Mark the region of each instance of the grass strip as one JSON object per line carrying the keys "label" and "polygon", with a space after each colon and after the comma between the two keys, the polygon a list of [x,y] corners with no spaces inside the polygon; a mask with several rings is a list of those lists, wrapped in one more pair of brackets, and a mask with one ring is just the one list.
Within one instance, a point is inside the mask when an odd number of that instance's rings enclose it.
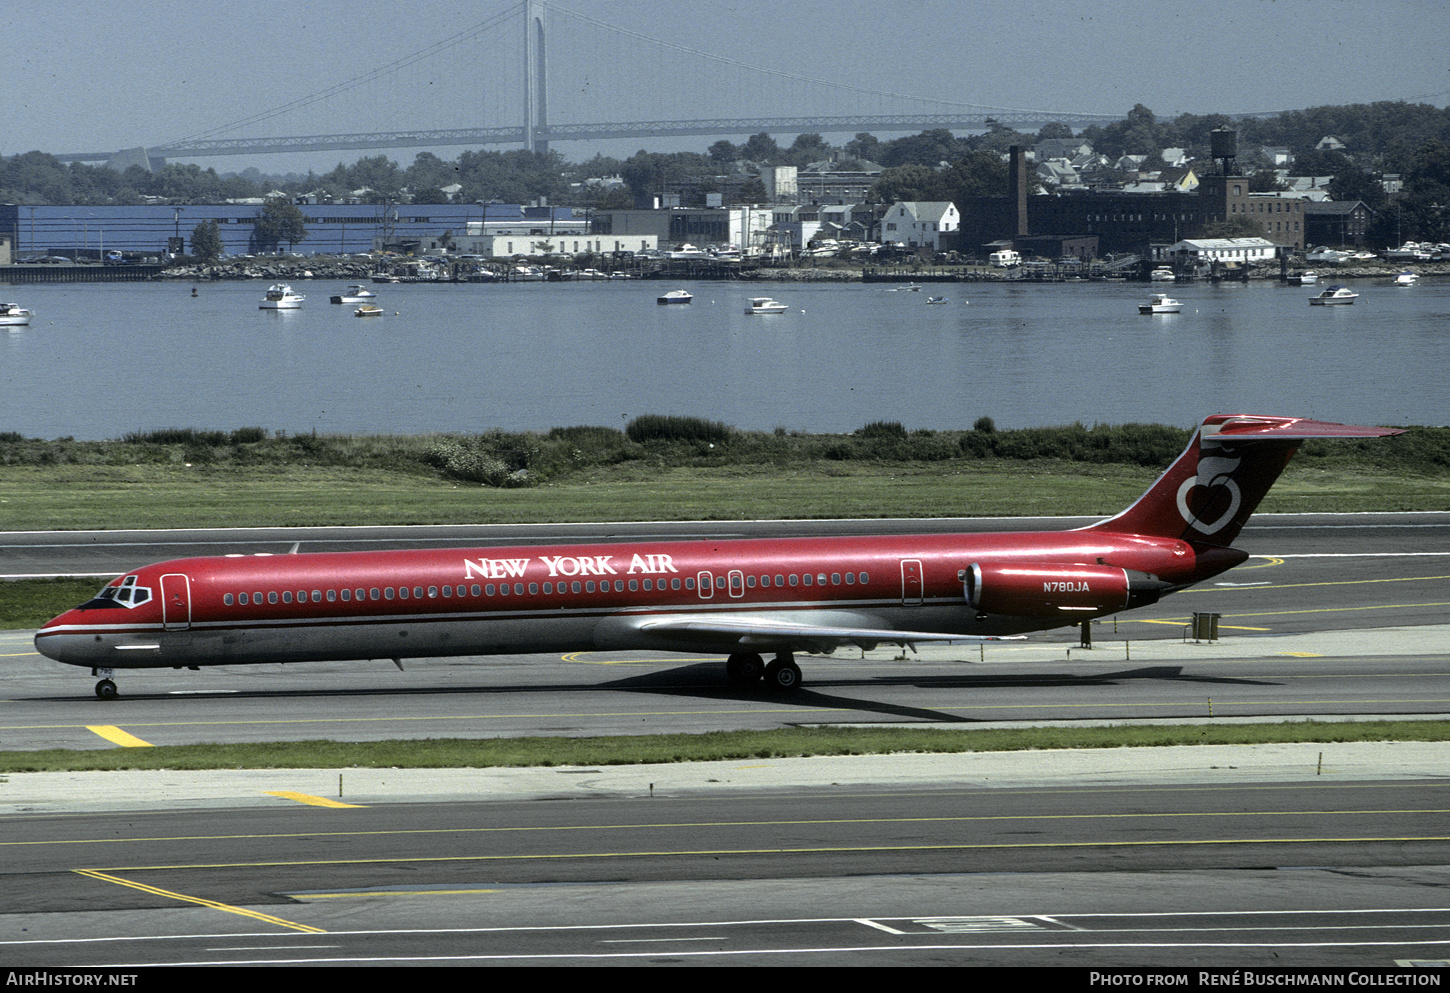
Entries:
{"label": "grass strip", "polygon": [[0,772],[266,769],[279,768],[471,768],[629,765],[821,756],[983,752],[1188,745],[1450,740],[1450,721],[1402,721],[1098,726],[1003,729],[910,729],[812,728],[584,738],[538,737],[351,742],[317,741],[171,746],[85,750],[0,751]]}
{"label": "grass strip", "polygon": [[92,597],[104,585],[105,579],[41,579],[0,582],[0,629],[36,629],[50,619]]}

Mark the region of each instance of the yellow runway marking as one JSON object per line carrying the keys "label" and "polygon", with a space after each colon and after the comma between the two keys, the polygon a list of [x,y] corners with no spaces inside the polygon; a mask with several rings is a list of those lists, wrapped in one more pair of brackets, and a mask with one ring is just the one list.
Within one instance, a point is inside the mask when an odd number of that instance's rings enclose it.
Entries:
{"label": "yellow runway marking", "polygon": [[722,656],[700,657],[687,657],[656,659],[607,659],[595,660],[584,657],[595,652],[574,652],[562,655],[561,660],[565,662],[594,665],[672,665],[684,663],[703,662],[722,662],[726,659]]}
{"label": "yellow runway marking", "polygon": [[290,791],[263,791],[268,795],[275,796],[309,805],[334,808],[364,808],[365,805],[350,804],[344,802],[302,793]]}
{"label": "yellow runway marking", "polygon": [[323,929],[288,921],[277,917],[201,898],[178,893],[124,879],[98,870],[77,869],[73,871],[81,875],[127,887],[155,895],[196,904],[210,908],[247,917],[291,929],[311,933],[327,933]]}
{"label": "yellow runway marking", "polygon": [[1181,591],[1186,593],[1197,592],[1258,592],[1266,590],[1276,590],[1326,586],[1349,585],[1364,585],[1388,583],[1450,580],[1450,576],[1438,576],[1396,577],[1390,578],[1330,581],[1244,586],[1239,587],[1229,586],[1202,587]]}
{"label": "yellow runway marking", "polygon": [[299,900],[349,899],[354,898],[443,896],[462,895],[493,894],[503,892],[495,888],[454,888],[431,890],[383,890],[373,891],[363,890],[336,892],[290,892],[284,895]]}
{"label": "yellow runway marking", "polygon": [[115,726],[103,725],[87,726],[87,729],[107,740],[124,747],[155,747],[150,743],[138,738],[126,732]]}
{"label": "yellow runway marking", "polygon": [[[1175,619],[1152,619],[1130,618],[1120,618],[1117,623],[1126,623],[1130,622],[1176,626],[1187,626],[1190,622],[1190,618],[1185,618],[1181,620]],[[1266,632],[1272,629],[1261,627],[1220,625],[1220,630],[1237,630]]]}

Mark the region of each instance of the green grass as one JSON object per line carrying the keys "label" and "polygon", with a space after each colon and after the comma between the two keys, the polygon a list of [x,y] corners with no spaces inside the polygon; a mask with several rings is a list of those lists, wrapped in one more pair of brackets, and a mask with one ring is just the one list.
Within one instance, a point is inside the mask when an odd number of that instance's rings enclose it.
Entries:
{"label": "green grass", "polygon": [[[553,522],[627,520],[706,520],[1067,515],[1111,515],[1129,504],[1151,484],[1161,469],[1118,464],[1088,464],[1057,461],[960,460],[936,462],[840,462],[818,460],[784,466],[762,465],[665,466],[641,461],[595,468],[530,488],[498,488],[377,469],[317,466],[277,468],[122,466],[0,467],[0,530],[37,530]],[[1291,465],[1262,506],[1262,512],[1450,510],[1450,477]]]}
{"label": "green grass", "polygon": [[0,772],[116,770],[200,770],[258,768],[448,768],[598,766],[870,754],[990,752],[1048,749],[1235,744],[1450,740],[1450,721],[1313,722],[1278,724],[1073,727],[1004,730],[872,729],[794,729],[644,736],[576,738],[550,737],[364,742],[315,741],[225,745],[217,744],[88,750],[0,751]]}
{"label": "green grass", "polygon": [[101,579],[35,579],[0,582],[0,629],[35,629],[51,618],[91,598],[105,582]]}

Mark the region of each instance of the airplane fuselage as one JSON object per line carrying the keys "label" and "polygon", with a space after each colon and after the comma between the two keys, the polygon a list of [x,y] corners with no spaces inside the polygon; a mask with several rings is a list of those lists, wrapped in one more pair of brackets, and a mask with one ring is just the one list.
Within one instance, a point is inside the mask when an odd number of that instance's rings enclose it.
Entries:
{"label": "airplane fuselage", "polygon": [[1170,538],[1072,531],[1019,533],[723,540],[187,558],[151,565],[119,578],[97,598],[52,620],[36,634],[40,651],[66,664],[111,669],[225,664],[609,650],[738,651],[812,643],[805,639],[735,631],[735,623],[850,630],[917,632],[982,637],[1061,627],[1155,600],[1159,594],[1203,580],[1245,560],[1245,552]]}

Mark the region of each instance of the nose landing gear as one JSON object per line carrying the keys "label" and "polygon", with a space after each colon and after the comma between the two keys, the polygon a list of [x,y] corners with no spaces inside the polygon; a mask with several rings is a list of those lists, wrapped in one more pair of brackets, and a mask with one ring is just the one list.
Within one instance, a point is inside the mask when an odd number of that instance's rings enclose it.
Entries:
{"label": "nose landing gear", "polygon": [[117,699],[119,695],[118,689],[112,678],[114,674],[113,670],[109,668],[93,668],[92,675],[103,677],[95,684],[95,694],[99,699],[107,701]]}

